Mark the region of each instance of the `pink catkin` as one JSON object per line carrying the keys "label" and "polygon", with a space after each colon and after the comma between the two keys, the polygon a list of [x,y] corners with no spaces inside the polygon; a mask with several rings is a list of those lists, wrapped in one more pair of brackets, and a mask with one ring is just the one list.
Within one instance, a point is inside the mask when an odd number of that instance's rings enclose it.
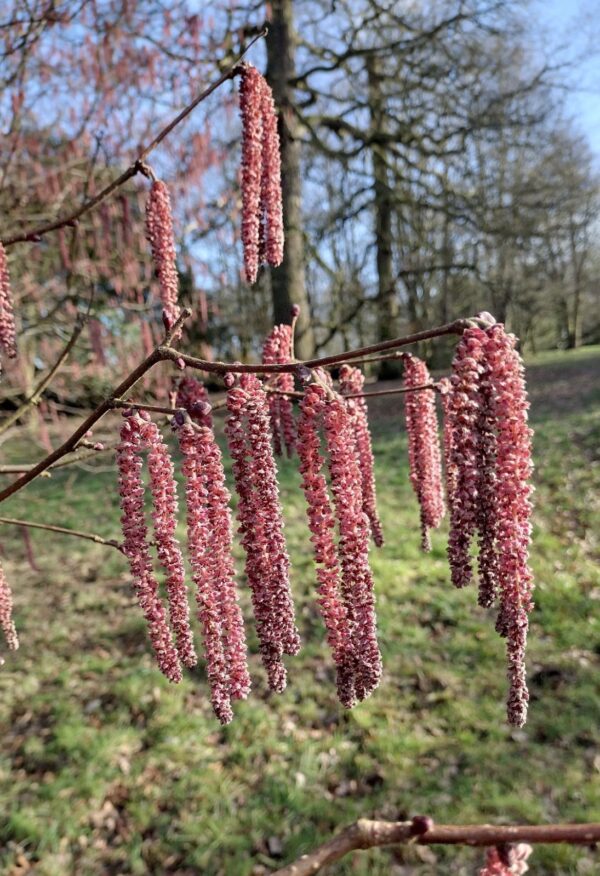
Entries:
{"label": "pink catkin", "polygon": [[[281,455],[283,443],[286,448],[287,455],[291,457],[294,453],[296,442],[296,425],[293,410],[293,403],[290,396],[273,394],[269,394],[268,401],[270,419],[275,455]],[[274,327],[264,343],[263,348],[262,360],[264,364],[284,364],[290,362],[292,357],[293,335],[293,326],[285,324],[281,324]],[[273,376],[269,382],[269,386],[284,393],[294,391],[294,378],[292,374],[282,373]]]}
{"label": "pink catkin", "polygon": [[446,499],[449,510],[451,509],[456,482],[457,473],[452,451],[453,445],[453,429],[451,407],[451,399],[452,385],[449,378],[441,378],[438,382],[438,388],[441,400],[443,415],[443,439],[442,443],[446,494]]}
{"label": "pink catkin", "polygon": [[242,120],[242,164],[241,177],[242,199],[242,236],[246,280],[251,284],[256,282],[259,265],[264,261],[273,266],[279,265],[283,259],[283,247],[284,239],[282,205],[280,147],[276,113],[271,90],[264,78],[252,65],[243,63],[240,86],[240,112]]}
{"label": "pink catkin", "polygon": [[276,112],[271,89],[263,78],[262,89],[262,102],[261,106],[263,127],[262,144],[261,207],[264,211],[264,236],[265,258],[268,264],[275,266],[280,265],[283,259],[284,237],[282,202],[280,144]]}
{"label": "pink catkin", "polygon": [[156,179],[152,184],[146,206],[146,235],[151,245],[152,253],[156,274],[158,278],[165,322],[169,327],[176,321],[180,314],[178,303],[179,287],[170,195],[166,183]]}
{"label": "pink catkin", "polygon": [[195,583],[199,617],[202,625],[205,656],[213,708],[221,723],[226,724],[232,720],[231,700],[246,698],[250,689],[250,680],[247,667],[245,637],[242,618],[237,599],[233,561],[231,553],[231,519],[229,509],[229,494],[226,488],[221,454],[211,429],[205,426],[199,427],[189,422],[175,426],[184,458],[183,471],[186,481],[188,548]]}
{"label": "pink catkin", "polygon": [[477,429],[481,404],[479,378],[482,368],[483,348],[487,338],[482,329],[474,328],[465,331],[458,345],[452,365],[452,387],[448,407],[448,419],[452,433],[452,445],[450,469],[454,476],[453,494],[450,510],[450,527],[448,554],[453,584],[457,587],[463,587],[470,583],[472,572],[470,549],[478,518],[479,460],[478,452]]}
{"label": "pink catkin", "polygon": [[529,482],[533,468],[531,457],[531,442],[532,432],[528,425],[528,401],[521,358],[515,348],[516,338],[505,333],[503,325],[497,324],[489,329],[485,353],[490,375],[491,391],[491,411],[497,434],[496,483],[495,515],[496,519],[497,580],[500,597],[500,605],[497,628],[507,640],[508,674],[510,687],[507,707],[509,723],[520,727],[525,723],[529,697],[526,684],[525,653],[528,629],[528,615],[532,608],[533,577],[529,567],[528,554],[531,535],[531,486]]}
{"label": "pink catkin", "polygon": [[13,304],[13,299],[8,268],[6,253],[2,242],[0,242],[0,350],[11,359],[17,357],[16,336],[16,331]]}
{"label": "pink catkin", "polygon": [[289,573],[290,563],[285,542],[283,517],[279,495],[276,467],[268,437],[268,409],[264,390],[258,378],[252,374],[244,374],[239,382],[250,398],[247,410],[253,478],[256,491],[260,501],[260,509],[263,516],[271,569],[271,584],[275,611],[279,619],[280,634],[284,652],[293,655],[299,651],[300,642],[294,619],[294,608],[290,588]]}
{"label": "pink catkin", "polygon": [[4,571],[0,564],[0,626],[2,629],[7,646],[11,650],[17,650],[19,646],[19,642],[17,633],[13,618],[13,602],[11,589],[5,576]]}
{"label": "pink catkin", "polygon": [[195,378],[186,376],[180,379],[177,388],[175,399],[175,405],[185,409],[195,424],[202,426],[206,426],[212,429],[212,420],[211,407],[208,398],[208,393],[203,383]]}
{"label": "pink catkin", "polygon": [[148,625],[149,636],[161,671],[170,681],[177,682],[181,680],[181,668],[177,651],[174,645],[159,592],[158,583],[154,574],[149,550],[148,533],[144,512],[144,487],[142,479],[142,451],[148,448],[142,428],[147,425],[146,421],[135,414],[125,418],[121,430],[120,442],[117,449],[117,463],[119,471],[119,489],[122,514],[121,520],[124,539],[124,553],[128,558],[134,586],[138,601]]}
{"label": "pink catkin", "polygon": [[488,338],[484,344],[479,377],[479,412],[476,427],[478,481],[476,503],[476,526],[478,534],[478,566],[479,588],[478,601],[481,606],[487,608],[493,605],[499,588],[498,569],[497,537],[501,520],[498,513],[499,488],[497,474],[497,438],[493,394],[494,396],[493,362],[489,355],[491,339]]}
{"label": "pink catkin", "polygon": [[[429,534],[429,529],[438,527],[445,513],[439,440],[434,390],[418,390],[406,393],[405,398],[406,423],[408,436],[410,479],[420,505],[422,548],[427,551],[431,548]],[[404,388],[409,389],[431,382],[431,378],[425,362],[410,354],[405,354],[404,359]]]}
{"label": "pink catkin", "polygon": [[143,437],[149,448],[147,460],[153,504],[153,517],[156,546],[159,562],[167,574],[166,583],[170,616],[170,625],[175,635],[178,654],[183,665],[191,669],[197,662],[189,616],[188,596],[185,581],[185,572],[182,554],[176,536],[178,504],[173,464],[166,444],[162,441],[157,426],[148,420],[141,428]]}
{"label": "pink catkin", "polygon": [[260,233],[261,219],[260,215],[263,155],[262,129],[263,125],[262,116],[262,77],[258,70],[249,64],[243,64],[240,86],[240,111],[242,119],[242,157],[241,180],[242,202],[242,240],[244,252],[244,262],[246,279],[249,284],[256,282],[258,272],[260,255]]}
{"label": "pink catkin", "polygon": [[299,650],[299,637],[295,626],[293,605],[289,581],[289,561],[285,544],[276,470],[269,434],[269,416],[264,390],[255,375],[243,375],[240,386],[229,390],[227,400],[229,415],[226,422],[226,432],[230,454],[233,460],[233,471],[239,499],[237,513],[242,542],[246,555],[246,573],[251,593],[262,660],[268,675],[269,685],[273,690],[282,691],[286,683],[286,672],[282,660],[283,653],[294,654]]}
{"label": "pink catkin", "polygon": [[[361,475],[363,509],[369,520],[373,540],[376,546],[381,547],[384,543],[383,531],[377,510],[376,490],[374,472],[374,458],[371,437],[368,420],[368,410],[366,400],[359,398],[347,400],[354,430],[355,452]],[[340,390],[342,395],[361,393],[364,388],[364,374],[357,368],[344,364],[340,370]]]}
{"label": "pink catkin", "polygon": [[307,503],[308,521],[317,569],[319,607],[325,623],[328,643],[331,649],[336,667],[336,684],[340,702],[348,709],[356,703],[355,678],[355,655],[350,633],[350,617],[341,593],[341,571],[334,538],[335,520],[323,471],[324,459],[320,452],[319,420],[325,408],[325,390],[316,384],[312,384],[307,387],[301,403],[301,413],[298,425],[298,450],[303,489]]}
{"label": "pink catkin", "polygon": [[329,470],[335,510],[339,529],[339,555],[342,571],[342,590],[350,621],[350,631],[356,662],[355,686],[357,698],[363,701],[378,685],[381,677],[382,665],[377,639],[373,578],[368,559],[369,539],[369,521],[362,508],[362,496],[361,475],[355,455],[352,451],[353,441],[352,423],[345,401],[335,397],[328,400],[323,415],[325,439],[329,455]]}

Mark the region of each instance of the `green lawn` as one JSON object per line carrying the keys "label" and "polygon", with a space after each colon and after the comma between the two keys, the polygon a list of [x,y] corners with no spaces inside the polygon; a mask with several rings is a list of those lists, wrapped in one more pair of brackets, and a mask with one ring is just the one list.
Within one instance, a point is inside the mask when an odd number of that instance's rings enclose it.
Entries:
{"label": "green lawn", "polygon": [[[50,876],[105,874],[251,875],[265,873],[302,853],[359,815],[395,819],[423,812],[440,822],[600,820],[600,564],[600,349],[542,356],[531,362],[537,493],[533,557],[537,586],[528,660],[532,699],[528,726],[518,731],[505,725],[504,645],[494,631],[494,615],[476,607],[475,590],[452,590],[445,557],[446,529],[434,536],[431,556],[419,553],[418,511],[409,483],[399,398],[379,399],[372,412],[380,507],[388,543],[372,554],[385,673],[380,689],[349,714],[336,703],[332,665],[313,598],[314,575],[295,463],[283,461],[281,478],[297,608],[304,644],[300,656],[288,659],[289,687],[282,696],[268,693],[258,660],[246,592],[243,596],[255,690],[225,730],[211,714],[202,667],[172,688],[155,669],[122,557],[114,550],[47,533],[31,533],[39,574],[29,568],[20,534],[5,526],[1,534],[4,566],[13,585],[22,647],[0,671],[0,868],[2,873]],[[114,536],[119,528],[114,472],[106,461],[99,473],[70,469],[38,482],[3,505],[2,514],[49,521]],[[331,870],[338,874],[473,874],[482,855],[467,849],[413,847],[358,853]],[[589,849],[539,846],[530,862],[533,875],[598,873],[600,862]],[[4,461],[23,459],[23,439],[3,444]]]}

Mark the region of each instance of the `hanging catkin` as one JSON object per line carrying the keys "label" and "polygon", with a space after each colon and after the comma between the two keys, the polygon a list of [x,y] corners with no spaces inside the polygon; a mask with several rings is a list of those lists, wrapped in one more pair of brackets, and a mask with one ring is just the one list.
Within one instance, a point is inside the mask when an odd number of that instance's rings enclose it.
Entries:
{"label": "hanging catkin", "polygon": [[229,508],[229,493],[226,487],[221,455],[212,430],[206,426],[198,426],[175,417],[174,425],[184,459],[182,468],[186,483],[186,495],[188,552],[193,572],[199,616],[202,627],[205,658],[213,708],[221,723],[225,724],[232,720],[231,700],[246,698],[250,689],[243,621],[238,603],[232,554],[231,518]]}
{"label": "hanging catkin", "polygon": [[[361,474],[362,492],[362,507],[369,520],[373,540],[376,546],[381,547],[384,542],[383,532],[377,509],[376,489],[374,471],[374,460],[371,436],[368,420],[368,408],[364,398],[351,398],[347,402],[352,421],[354,434],[354,446],[357,460]],[[340,389],[342,396],[363,393],[365,379],[364,374],[357,368],[347,365],[343,365],[340,370]]]}
{"label": "hanging catkin", "polygon": [[324,434],[329,457],[330,480],[339,532],[339,555],[342,574],[342,590],[350,621],[350,632],[356,661],[355,687],[357,698],[361,700],[368,696],[379,684],[382,669],[377,637],[372,573],[368,562],[369,536],[369,521],[362,509],[361,477],[355,455],[352,450],[353,437],[352,424],[346,404],[341,397],[328,398],[323,415]]}
{"label": "hanging catkin", "polygon": [[421,521],[421,547],[427,551],[431,548],[429,530],[438,527],[444,515],[445,509],[444,505],[441,460],[434,390],[419,390],[415,388],[432,382],[425,362],[410,354],[405,354],[404,359],[404,388],[410,390],[405,396],[406,423],[408,436],[410,477],[413,488],[419,501]]}
{"label": "hanging catkin", "polygon": [[279,265],[283,258],[283,224],[280,156],[280,147],[276,112],[270,87],[256,68],[246,62],[242,67],[240,86],[240,112],[242,120],[242,156],[241,179],[242,205],[242,238],[246,281],[252,285],[256,281],[260,264],[265,262],[273,266]]}
{"label": "hanging catkin", "polygon": [[[195,661],[183,571],[183,563],[179,549],[174,537],[175,519],[172,466],[165,454],[155,425],[139,414],[125,411],[117,457],[122,515],[121,520],[124,539],[124,551],[129,560],[135,591],[148,625],[149,635],[161,670],[170,681],[181,681],[180,659],[191,667]],[[171,620],[177,639],[176,649],[161,600],[149,549],[148,529],[144,512],[144,487],[142,479],[142,452],[149,449],[153,460],[149,462],[154,510],[154,529],[159,557],[167,572],[167,583]]]}
{"label": "hanging catkin", "polygon": [[2,243],[0,240],[0,351],[10,358],[14,358],[17,354],[16,339],[16,331],[13,304],[13,299],[8,268],[6,253]]}
{"label": "hanging catkin", "polygon": [[350,708],[356,703],[355,679],[356,661],[350,628],[354,621],[351,601],[347,607],[344,600],[341,587],[341,570],[334,535],[336,523],[323,470],[325,461],[320,451],[319,425],[325,406],[325,389],[317,384],[308,384],[301,405],[301,412],[298,424],[298,451],[303,490],[306,498],[308,521],[317,569],[319,604],[326,628],[328,643],[331,649],[336,667],[336,683],[339,700],[345,707]]}
{"label": "hanging catkin", "polygon": [[146,206],[146,235],[151,245],[155,271],[158,279],[163,310],[163,318],[167,327],[172,326],[178,318],[181,312],[178,304],[179,286],[171,204],[168,187],[161,180],[153,180]]}
{"label": "hanging catkin", "polygon": [[7,646],[11,650],[17,650],[19,646],[19,642],[17,633],[13,618],[13,602],[11,589],[6,578],[2,567],[0,564],[0,624]]}
{"label": "hanging catkin", "polygon": [[281,655],[298,653],[300,642],[294,619],[294,610],[289,581],[289,560],[285,544],[276,470],[270,438],[269,416],[265,393],[259,380],[252,374],[241,377],[240,386],[229,389],[227,400],[229,415],[226,421],[226,432],[238,497],[237,514],[242,541],[246,554],[246,574],[251,591],[262,660],[268,675],[269,685],[273,690],[280,691],[286,687],[286,672]]}

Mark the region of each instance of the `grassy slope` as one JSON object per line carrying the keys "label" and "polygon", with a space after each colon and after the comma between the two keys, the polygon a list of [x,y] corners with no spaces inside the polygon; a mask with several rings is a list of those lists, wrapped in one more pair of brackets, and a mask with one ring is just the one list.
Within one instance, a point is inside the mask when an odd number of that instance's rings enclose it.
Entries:
{"label": "grassy slope", "polygon": [[[228,728],[221,730],[208,707],[203,672],[190,673],[181,687],[171,688],[154,668],[121,557],[109,549],[41,533],[32,534],[41,574],[34,574],[25,563],[20,535],[3,530],[4,562],[14,586],[22,647],[0,671],[0,861],[2,872],[43,874],[260,874],[297,855],[359,815],[395,818],[423,812],[442,822],[600,820],[598,725],[600,716],[599,659],[600,350],[537,359],[530,368],[538,487],[533,559],[538,586],[529,657],[532,703],[528,727],[518,732],[505,726],[503,644],[493,631],[493,617],[475,606],[475,591],[454,592],[448,584],[444,531],[435,537],[431,556],[420,555],[416,506],[407,479],[405,436],[399,427],[400,403],[393,398],[381,400],[373,412],[380,505],[387,537],[387,547],[373,555],[385,673],[381,687],[369,701],[347,714],[336,703],[332,669],[311,592],[314,581],[295,464],[283,462],[281,476],[299,618],[305,644],[300,656],[289,660],[290,685],[283,696],[270,696],[255,655],[256,643],[249,624],[255,691]],[[58,522],[114,536],[118,512],[112,471],[95,475],[72,471],[44,480],[7,503],[5,513]],[[359,853],[334,870],[341,874],[474,873],[479,856],[467,849],[406,850]],[[532,874],[590,874],[600,865],[587,850],[545,847],[532,858]],[[4,444],[4,459],[16,459],[23,447]]]}

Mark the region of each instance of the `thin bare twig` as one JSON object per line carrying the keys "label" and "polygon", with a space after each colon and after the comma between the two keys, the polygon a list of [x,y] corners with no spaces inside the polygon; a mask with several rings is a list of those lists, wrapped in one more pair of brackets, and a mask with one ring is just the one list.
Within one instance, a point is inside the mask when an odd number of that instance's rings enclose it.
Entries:
{"label": "thin bare twig", "polygon": [[407,822],[390,822],[361,819],[325,843],[292,863],[274,872],[271,876],[312,876],[352,851],[406,843],[415,843],[423,845],[447,844],[486,847],[522,842],[533,843],[551,843],[592,844],[600,841],[600,823],[503,826],[499,825],[434,825],[424,831],[421,823],[426,819],[417,819]]}
{"label": "thin bare twig", "polygon": [[424,384],[411,387],[399,387],[373,391],[369,391],[361,393],[355,393],[343,394],[343,397],[348,399],[357,398],[366,398],[384,396],[407,393],[426,390],[436,390],[438,385],[434,382]]}
{"label": "thin bare twig", "polygon": [[103,545],[112,547],[123,553],[123,545],[118,541],[111,539],[106,539],[98,535],[49,524],[45,524],[36,522],[12,518],[0,517],[0,524],[14,525],[27,528],[34,528],[48,531],[60,534],[69,535],[94,542]]}
{"label": "thin bare twig", "polygon": [[61,352],[54,364],[37,386],[32,393],[0,426],[0,435],[3,434],[27,412],[30,408],[39,404],[43,393],[63,364],[77,341],[87,322],[88,313],[78,315],[73,331],[67,343]]}
{"label": "thin bare twig", "polygon": [[[398,387],[381,390],[370,391],[358,393],[342,393],[342,397],[347,399],[376,397],[407,393],[426,390],[436,390],[438,385],[434,382],[429,383],[412,387]],[[264,387],[265,392],[269,394],[285,395],[285,396],[297,399],[302,399],[305,394],[300,391],[284,391],[274,388],[268,387]]]}
{"label": "thin bare twig", "polygon": [[112,402],[111,407],[117,409],[145,411],[157,413],[163,413],[169,415],[174,415],[178,413],[185,413],[185,408],[175,408],[150,404],[129,402],[129,401],[118,399]]}

